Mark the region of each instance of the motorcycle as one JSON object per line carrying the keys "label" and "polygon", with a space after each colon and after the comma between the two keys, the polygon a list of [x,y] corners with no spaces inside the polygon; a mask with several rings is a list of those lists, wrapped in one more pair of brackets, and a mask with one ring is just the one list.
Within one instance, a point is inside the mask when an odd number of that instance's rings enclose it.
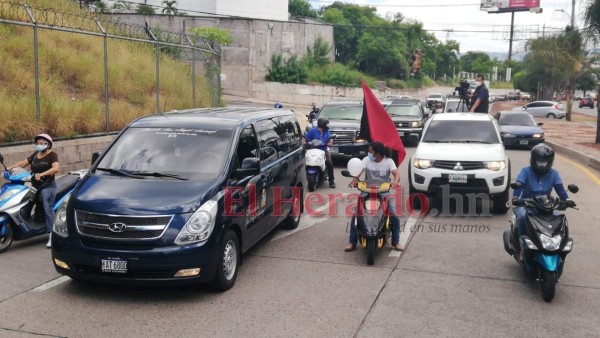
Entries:
{"label": "motorcycle", "polygon": [[315,191],[317,187],[328,179],[326,164],[326,155],[325,151],[319,148],[322,144],[321,140],[315,139],[306,144],[307,149],[305,155],[305,163],[308,186],[309,191],[311,192]]}
{"label": "motorcycle", "polygon": [[[516,239],[517,227],[516,208],[513,208],[513,215],[511,219],[511,229],[503,232],[504,247],[508,254],[514,257],[529,278],[534,279],[540,283],[542,298],[547,302],[551,302],[555,295],[556,286],[562,274],[567,254],[571,252],[573,247],[573,239],[569,237],[568,222],[565,215],[555,213],[556,210],[566,210],[567,204],[559,199],[549,195],[544,195],[531,198],[523,198],[516,207],[524,206],[527,212],[525,218],[524,234]],[[572,183],[567,189],[574,194],[580,190]],[[511,184],[511,189],[522,189],[522,184],[517,182]],[[577,209],[573,205],[571,208]]]}
{"label": "motorcycle", "polygon": [[[367,265],[373,265],[376,253],[382,250],[390,234],[390,215],[382,210],[383,206],[387,206],[386,201],[383,195],[389,192],[391,188],[391,183],[386,181],[371,179],[373,180],[358,181],[356,187],[361,193],[356,209],[350,223],[350,227],[355,227],[358,235],[358,240],[361,247],[367,251]],[[342,170],[342,176],[349,177],[354,177],[359,174],[352,175],[350,170]],[[350,161],[348,165],[350,168]]]}
{"label": "motorcycle", "polygon": [[[47,234],[46,227],[44,218],[38,219],[32,215],[33,204],[42,202],[37,200],[39,195],[38,189],[24,184],[31,181],[33,174],[22,168],[15,168],[9,171],[4,164],[4,158],[0,153],[0,162],[4,168],[3,175],[4,179],[8,181],[1,186],[0,193],[0,253],[7,251],[14,241],[23,240]],[[53,210],[58,210],[62,203],[73,190],[75,186],[87,172],[87,170],[81,170],[72,172],[56,179],[57,190]]]}

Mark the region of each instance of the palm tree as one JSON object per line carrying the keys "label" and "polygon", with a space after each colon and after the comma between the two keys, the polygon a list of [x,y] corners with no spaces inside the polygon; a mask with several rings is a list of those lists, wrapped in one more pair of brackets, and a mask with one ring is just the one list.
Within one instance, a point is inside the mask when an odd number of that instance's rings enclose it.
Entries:
{"label": "palm tree", "polygon": [[[585,11],[585,25],[584,32],[586,36],[594,42],[598,42],[600,39],[600,0],[592,0],[588,1],[588,5],[589,4]],[[600,143],[600,106],[597,105],[597,126],[595,143]],[[600,87],[598,87],[598,99],[600,99]]]}
{"label": "palm tree", "polygon": [[175,7],[176,3],[177,4],[176,0],[171,1],[165,0],[161,3],[165,5],[166,6],[162,9],[162,13],[164,14],[171,15],[175,15],[177,14],[177,10]]}

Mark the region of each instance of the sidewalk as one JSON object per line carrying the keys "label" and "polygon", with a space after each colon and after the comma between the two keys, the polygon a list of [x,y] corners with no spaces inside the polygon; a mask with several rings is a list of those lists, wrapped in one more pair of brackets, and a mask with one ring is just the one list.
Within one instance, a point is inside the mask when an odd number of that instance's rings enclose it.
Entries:
{"label": "sidewalk", "polygon": [[[544,130],[546,143],[553,147],[554,150],[563,155],[567,156],[576,160],[587,166],[600,170],[600,144],[594,143],[596,134],[596,123],[594,118],[583,114],[573,113],[572,116],[573,121],[570,122],[563,119],[557,119],[537,118],[536,121],[543,123],[542,129]],[[522,105],[522,102],[503,102],[494,103],[490,113],[493,114],[502,110],[510,110],[514,107]]]}

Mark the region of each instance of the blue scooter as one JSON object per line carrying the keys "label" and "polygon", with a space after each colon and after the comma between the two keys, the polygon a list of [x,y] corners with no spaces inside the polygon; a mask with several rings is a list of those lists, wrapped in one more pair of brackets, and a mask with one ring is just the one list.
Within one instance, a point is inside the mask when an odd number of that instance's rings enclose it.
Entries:
{"label": "blue scooter", "polygon": [[[517,223],[515,209],[513,209],[513,215],[511,219],[511,229],[503,232],[504,248],[522,267],[528,277],[540,282],[542,297],[547,302],[552,301],[555,295],[555,289],[563,270],[567,254],[571,252],[573,247],[573,239],[569,237],[568,222],[565,214],[558,214],[555,210],[564,210],[568,207],[566,203],[553,196],[544,195],[531,198],[523,198],[515,207],[524,206],[527,212],[525,218],[524,233],[517,238]],[[520,182],[511,183],[511,188],[524,190]],[[572,183],[567,189],[574,194],[580,190]],[[576,209],[573,203],[570,207]]]}
{"label": "blue scooter", "polygon": [[[32,213],[32,209],[34,203],[42,203],[38,200],[38,189],[24,184],[31,181],[32,174],[27,170],[20,168],[15,168],[9,171],[4,164],[4,158],[0,153],[0,162],[4,168],[3,176],[8,182],[3,184],[0,190],[0,253],[7,251],[14,241],[23,240],[38,236],[44,235],[47,233],[44,219],[36,220]],[[76,185],[87,172],[87,170],[75,171],[56,179],[57,191],[55,200],[54,211],[58,209],[67,196],[72,192]]]}

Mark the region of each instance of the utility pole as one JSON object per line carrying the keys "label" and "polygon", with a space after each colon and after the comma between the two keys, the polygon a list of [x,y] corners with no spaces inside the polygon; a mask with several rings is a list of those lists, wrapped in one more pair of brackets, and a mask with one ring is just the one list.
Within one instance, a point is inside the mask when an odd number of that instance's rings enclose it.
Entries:
{"label": "utility pole", "polygon": [[514,26],[514,19],[515,11],[511,12],[511,24],[510,31],[509,46],[508,61],[511,61],[512,57],[512,46],[513,42]]}
{"label": "utility pole", "polygon": [[572,4],[571,19],[571,28],[574,29],[575,27],[575,0],[572,0]]}

